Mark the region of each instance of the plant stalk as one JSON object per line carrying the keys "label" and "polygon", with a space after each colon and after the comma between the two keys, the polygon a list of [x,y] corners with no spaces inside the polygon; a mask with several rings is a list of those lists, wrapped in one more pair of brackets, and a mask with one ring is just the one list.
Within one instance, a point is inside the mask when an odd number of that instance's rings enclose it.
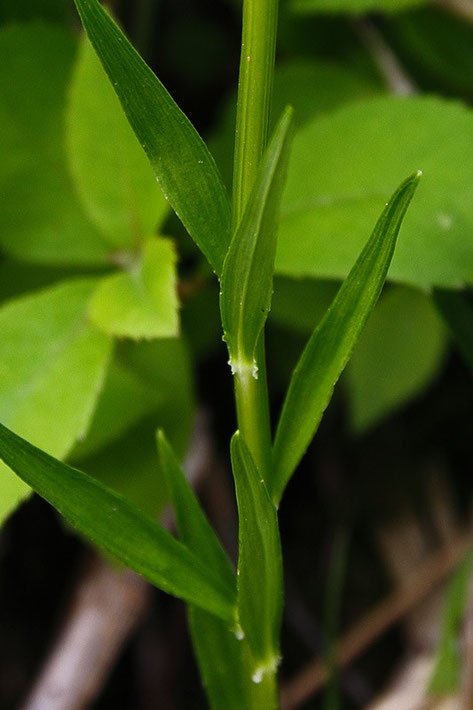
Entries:
{"label": "plant stalk", "polygon": [[[233,220],[235,229],[241,219],[249,196],[253,187],[267,143],[275,59],[278,12],[278,0],[244,0],[242,39],[238,95],[233,184]],[[264,335],[262,336],[255,356],[258,377],[235,374],[235,391],[239,429],[254,458],[262,477],[266,479],[269,473],[271,462],[271,434],[265,362]]]}
{"label": "plant stalk", "polygon": [[[276,46],[278,11],[278,0],[244,0],[243,7],[242,47],[241,52],[237,108],[233,185],[233,228],[236,229],[242,217],[254,184],[268,140],[269,124]],[[271,434],[265,358],[264,336],[263,332],[255,353],[255,372],[235,373],[235,395],[237,411],[238,427],[254,459],[262,478],[267,479],[271,465]],[[248,677],[248,682],[252,685],[251,700],[252,709],[278,710],[279,702],[276,671],[267,671],[258,683]]]}

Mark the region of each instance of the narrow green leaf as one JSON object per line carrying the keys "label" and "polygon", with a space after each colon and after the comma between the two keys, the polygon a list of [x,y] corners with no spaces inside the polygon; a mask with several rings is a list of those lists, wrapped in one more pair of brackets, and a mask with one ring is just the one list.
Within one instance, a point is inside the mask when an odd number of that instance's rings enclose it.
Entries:
{"label": "narrow green leaf", "polygon": [[176,256],[172,242],[167,239],[153,238],[147,240],[139,257],[130,264],[125,272],[110,275],[103,279],[91,299],[89,314],[93,324],[108,335],[138,339],[147,339],[177,336],[179,331],[178,306],[175,264]]}
{"label": "narrow green leaf", "polygon": [[292,123],[292,108],[286,108],[264,157],[260,171],[241,222],[233,237],[223,266],[220,303],[223,329],[230,356],[230,362],[233,372],[253,371],[255,349],[270,310],[271,302],[279,209],[286,175]]}
{"label": "narrow green leaf", "polygon": [[332,394],[335,385],[350,356],[356,342],[380,294],[392,257],[401,223],[418,184],[420,172],[404,181],[387,204],[369,240],[322,321],[312,335],[294,371],[278,424],[273,451],[273,478],[268,482],[274,502],[279,503],[286,485],[315,433]]}
{"label": "narrow green leaf", "polygon": [[87,33],[115,89],[130,123],[149,159],[162,190],[191,236],[207,258],[216,272],[220,274],[230,237],[231,215],[229,200],[214,161],[204,143],[192,125],[175,103],[161,83],[132,46],[115,23],[96,0],[74,0]]}
{"label": "narrow green leaf", "polygon": [[189,623],[193,645],[204,685],[212,710],[240,710],[244,708],[261,707],[261,705],[252,704],[251,699],[254,684],[251,681],[251,663],[245,639],[238,639],[235,634],[224,622],[194,606],[189,606]]}
{"label": "narrow green leaf", "polygon": [[156,522],[142,512],[126,499],[107,488],[91,477],[62,463],[33,446],[0,424],[0,458],[40,495],[50,503],[74,526],[102,548],[155,585],[168,592],[197,605],[230,623],[234,622],[235,600],[235,590],[230,586],[223,585],[218,575],[202,564],[193,553]]}
{"label": "narrow green leaf", "polygon": [[270,498],[264,482],[261,478],[248,448],[238,432],[232,437],[231,454],[239,515],[238,601],[239,621],[254,658],[253,679],[255,683],[260,683],[265,672],[274,672],[279,660],[279,638],[283,601],[282,558],[276,509]]}
{"label": "narrow green leaf", "polygon": [[440,313],[453,336],[456,344],[465,362],[473,373],[473,310],[466,295],[460,292],[443,289],[434,289],[434,301]]}
{"label": "narrow green leaf", "polygon": [[462,656],[461,651],[461,632],[468,603],[470,588],[471,577],[473,569],[473,553],[470,552],[459,566],[453,575],[446,593],[445,604],[442,621],[442,626],[436,653],[437,657],[434,670],[429,683],[429,692],[433,695],[442,695],[458,693],[461,682]]}
{"label": "narrow green leaf", "polygon": [[92,220],[107,237],[108,241],[119,249],[136,247],[139,242],[153,234],[169,208],[157,184],[151,167],[123,112],[121,105],[95,52],[87,38],[83,35],[79,48],[70,86],[66,117],[68,155],[78,194]]}
{"label": "narrow green leaf", "polygon": [[236,586],[236,579],[229,560],[213,529],[209,523],[191,486],[185,476],[162,430],[158,430],[157,437],[158,452],[175,513],[179,536],[187,547],[206,565],[221,577],[222,584],[229,587]]}

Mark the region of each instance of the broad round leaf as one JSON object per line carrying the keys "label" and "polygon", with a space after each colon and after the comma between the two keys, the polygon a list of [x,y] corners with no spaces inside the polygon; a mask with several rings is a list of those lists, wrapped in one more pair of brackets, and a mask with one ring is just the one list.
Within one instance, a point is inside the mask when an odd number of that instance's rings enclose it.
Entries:
{"label": "broad round leaf", "polygon": [[390,272],[391,279],[422,287],[435,285],[455,287],[473,282],[473,212],[471,201],[473,186],[473,112],[460,103],[432,97],[416,98],[383,97],[353,104],[308,125],[295,136],[285,196],[276,264],[277,271],[286,275],[342,278],[349,272],[394,184],[406,174],[418,169],[423,170],[424,178],[416,199],[405,220]]}

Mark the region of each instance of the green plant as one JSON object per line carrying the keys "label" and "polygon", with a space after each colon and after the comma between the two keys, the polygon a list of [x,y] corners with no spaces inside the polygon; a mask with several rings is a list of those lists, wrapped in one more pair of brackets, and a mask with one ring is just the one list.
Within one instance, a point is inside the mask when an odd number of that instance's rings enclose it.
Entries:
{"label": "green plant", "polygon": [[[357,74],[300,63],[276,75],[278,120],[270,117],[278,8],[277,0],[245,0],[243,7],[243,40],[236,116],[223,120],[222,135],[236,128],[232,202],[225,187],[226,157],[214,135],[218,166],[201,137],[97,0],[75,0],[90,42],[82,39],[77,56],[69,37],[59,26],[12,26],[1,32],[0,49],[17,81],[0,79],[15,112],[6,122],[8,209],[0,216],[2,248],[10,259],[5,270],[5,297],[15,296],[1,308],[0,417],[0,456],[3,460],[0,517],[5,518],[32,487],[94,543],[162,589],[188,603],[190,632],[211,707],[215,709],[278,708],[277,676],[283,597],[283,576],[277,512],[286,487],[317,430],[336,383],[360,339],[344,379],[351,396],[351,424],[361,432],[422,388],[437,371],[445,349],[445,333],[425,291],[435,286],[435,302],[470,359],[471,314],[465,301],[450,289],[471,280],[471,244],[464,237],[472,218],[465,210],[471,185],[473,119],[466,107],[437,98],[384,96],[378,81],[368,72]],[[175,244],[166,236],[169,223],[168,202],[209,264],[197,259],[196,280],[205,284],[215,310],[214,271],[220,286],[220,317],[234,383],[238,430],[231,440],[230,452],[239,516],[239,550],[237,575],[181,469],[193,415],[193,397],[188,356],[179,335]],[[271,308],[274,321],[308,342],[293,369],[273,437],[266,377],[265,328]],[[365,248],[366,230],[394,185],[418,166],[425,170],[428,190],[420,191],[407,218],[391,276],[401,284],[390,287],[361,337],[385,282],[401,224],[419,181],[419,172],[404,180],[386,205]],[[348,9],[346,2],[295,0],[287,5],[300,15]],[[178,540],[155,519],[168,498],[175,512]],[[38,95],[35,133],[29,129],[23,80]],[[388,382],[375,379],[380,351],[396,370]],[[283,106],[288,84],[302,86],[295,112]],[[397,9],[392,2],[347,3],[350,10]],[[320,87],[316,102],[304,93],[309,79]],[[157,450],[162,477],[154,476],[155,430],[158,422]],[[134,479],[121,477],[118,461],[134,469]],[[18,116],[25,120],[24,139],[18,147]],[[361,93],[366,99],[342,107],[343,99]],[[403,33],[403,17],[393,23],[404,40],[416,34]],[[42,173],[34,192],[28,171]],[[67,119],[62,123],[62,101],[67,92]],[[19,296],[16,282],[24,279],[27,293]],[[59,460],[67,458],[91,476]],[[321,107],[333,114],[313,116]],[[381,136],[379,120],[390,127]]]}
{"label": "green plant", "polygon": [[[235,151],[233,208],[230,203],[212,156],[186,117],[96,0],[77,0],[76,4],[91,41],[117,93],[129,121],[150,162],[164,194],[221,281],[220,311],[234,381],[238,428],[230,446],[239,515],[239,555],[237,576],[207,521],[163,432],[158,433],[158,452],[176,515],[180,542],[125,499],[83,473],[64,464],[2,427],[0,434],[0,454],[7,465],[93,541],[158,586],[189,603],[192,637],[211,704],[215,708],[274,708],[278,706],[276,677],[280,654],[279,641],[283,595],[282,567],[277,511],[283,492],[314,434],[336,383],[378,298],[388,270],[401,222],[418,183],[418,173],[406,180],[388,202],[366,246],[307,345],[293,374],[272,445],[265,369],[264,328],[271,304],[278,218],[291,141],[292,109],[285,110],[268,144],[268,131],[278,9],[276,0],[245,2]],[[172,253],[167,243],[152,238],[143,245],[139,263],[128,274],[107,276],[101,283],[81,283],[79,288],[93,294],[90,309],[91,321],[109,335],[150,338],[176,333],[175,306],[172,299]],[[80,181],[85,199],[91,201],[91,214],[115,246],[117,261],[132,259],[128,234],[89,198],[87,180]],[[81,124],[85,95],[79,74],[75,89],[79,109],[71,127],[76,146],[90,141]],[[134,185],[140,220],[146,220],[151,201]],[[87,164],[83,144],[73,165],[79,179]],[[81,71],[87,73],[87,63],[94,61],[87,46]],[[103,185],[106,191],[119,193],[120,184]],[[163,311],[160,322],[153,318],[154,304]],[[109,346],[103,334],[102,361]]]}

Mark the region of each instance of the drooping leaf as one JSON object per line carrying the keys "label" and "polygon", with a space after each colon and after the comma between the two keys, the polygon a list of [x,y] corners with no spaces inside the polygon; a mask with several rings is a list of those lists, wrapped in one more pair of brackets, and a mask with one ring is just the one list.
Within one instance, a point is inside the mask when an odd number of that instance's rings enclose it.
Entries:
{"label": "drooping leaf", "polygon": [[64,114],[66,89],[74,57],[76,44],[73,35],[58,26],[32,23],[27,25],[11,25],[0,29],[0,123],[2,127],[0,134],[0,190],[2,194],[2,209],[0,213],[0,242],[2,249],[20,259],[46,263],[69,264],[74,263],[91,264],[104,263],[107,255],[107,242],[86,215],[75,193],[66,162]]}
{"label": "drooping leaf", "polygon": [[254,658],[253,681],[259,683],[266,672],[273,672],[277,666],[279,658],[279,636],[282,613],[283,596],[282,561],[276,508],[270,499],[266,486],[259,473],[249,450],[238,431],[232,438],[231,447],[232,468],[234,477],[239,515],[239,553],[237,582],[238,586],[238,607],[239,621]]}
{"label": "drooping leaf", "polygon": [[[84,436],[89,425],[102,385],[110,353],[111,343],[108,337],[89,326],[87,319],[88,302],[96,284],[96,279],[83,279],[63,283],[40,292],[26,295],[5,304],[0,310],[0,419],[13,429],[56,456],[63,458],[70,450],[76,441]],[[4,519],[28,492],[27,487],[2,465],[2,494],[0,500],[0,522]]]}
{"label": "drooping leaf", "polygon": [[402,287],[392,287],[380,301],[374,310],[347,366],[345,381],[348,390],[351,425],[357,432],[366,430],[423,392],[437,375],[444,358],[446,346],[445,331],[429,297],[418,291]]}
{"label": "drooping leaf", "polygon": [[157,184],[151,167],[123,112],[121,105],[95,52],[87,39],[82,37],[71,82],[67,112],[67,146],[72,171],[78,192],[91,219],[117,248],[135,248],[140,241],[151,236],[168,209],[165,199]]}
{"label": "drooping leaf", "polygon": [[75,0],[82,22],[120,100],[126,115],[139,141],[145,150],[162,190],[189,233],[205,255],[216,272],[220,274],[230,237],[231,214],[229,200],[214,161],[196,130],[175,103],[161,83],[137,53],[118,27],[96,0]]}
{"label": "drooping leaf", "polygon": [[322,321],[312,335],[294,371],[279,420],[273,450],[273,477],[268,482],[273,500],[278,504],[286,485],[315,433],[332,394],[333,389],[378,298],[387,274],[402,221],[419,181],[418,172],[403,182],[386,206],[376,225],[373,233]]}
{"label": "drooping leaf", "polygon": [[221,577],[226,586],[236,584],[235,575],[225,552],[213,529],[209,523],[191,486],[185,476],[162,430],[158,430],[157,437],[158,452],[175,514],[179,536],[187,547],[193,551],[202,561],[206,565]]}
{"label": "drooping leaf", "polygon": [[202,565],[198,558],[161,526],[123,497],[115,493],[84,473],[62,463],[0,425],[0,457],[10,467],[30,486],[57,509],[72,525],[113,556],[160,588],[202,608],[231,623],[234,619],[235,601],[235,590],[223,584],[214,571]]}
{"label": "drooping leaf", "polygon": [[460,292],[441,289],[434,289],[434,301],[441,315],[454,338],[455,343],[468,367],[473,373],[473,309],[466,295]]}
{"label": "drooping leaf", "polygon": [[130,337],[134,339],[172,337],[177,336],[179,328],[175,265],[176,257],[171,240],[154,238],[146,241],[137,260],[129,265],[126,271],[108,276],[103,279],[92,297],[89,314],[92,322],[105,333],[118,337]]}
{"label": "drooping leaf", "polygon": [[414,286],[425,288],[435,285],[455,288],[473,281],[473,242],[468,236],[473,226],[472,212],[467,207],[473,187],[473,112],[461,104],[432,97],[389,97],[368,100],[351,105],[307,125],[295,136],[283,205],[275,271],[292,277],[344,278],[362,247],[365,237],[384,203],[390,184],[396,184],[407,174],[420,167],[426,178],[418,198],[406,218],[403,237],[393,261],[390,278]]}
{"label": "drooping leaf", "polygon": [[379,11],[388,12],[399,12],[428,2],[431,0],[289,0],[289,6],[294,12],[307,14],[314,13],[335,13],[341,12],[351,14],[359,14],[365,12]]}
{"label": "drooping leaf", "polygon": [[221,280],[220,307],[225,340],[229,351],[232,370],[241,373],[254,371],[254,359],[255,349],[270,310],[279,209],[286,173],[289,150],[292,109],[287,109],[283,115],[263,159],[260,172],[250,197],[242,219],[231,242],[224,264]]}
{"label": "drooping leaf", "polygon": [[473,567],[473,554],[469,553],[454,573],[447,590],[442,620],[442,626],[438,643],[435,667],[429,683],[429,692],[433,695],[443,695],[457,693],[460,688],[462,663],[461,644],[461,631],[467,609],[470,590],[470,584]]}

